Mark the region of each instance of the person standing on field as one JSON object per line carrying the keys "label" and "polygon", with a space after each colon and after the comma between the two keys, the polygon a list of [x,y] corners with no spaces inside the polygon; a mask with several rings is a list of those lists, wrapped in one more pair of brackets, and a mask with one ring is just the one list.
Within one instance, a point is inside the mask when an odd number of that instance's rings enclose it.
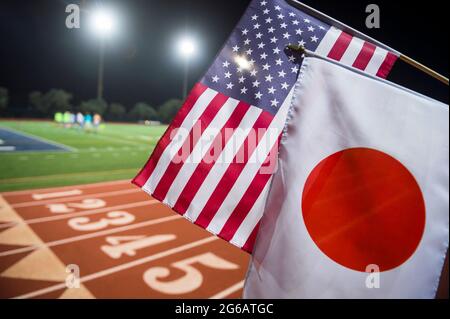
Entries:
{"label": "person standing on field", "polygon": [[84,115],[80,112],[78,112],[76,116],[76,121],[79,129],[83,129],[84,123]]}
{"label": "person standing on field", "polygon": [[101,117],[98,113],[95,113],[93,119],[93,123],[94,129],[97,133],[98,132],[99,126],[101,122],[102,118]]}
{"label": "person standing on field", "polygon": [[92,116],[89,112],[87,115],[86,113],[84,120],[85,120],[84,125],[84,129],[89,132],[91,130],[92,126]]}

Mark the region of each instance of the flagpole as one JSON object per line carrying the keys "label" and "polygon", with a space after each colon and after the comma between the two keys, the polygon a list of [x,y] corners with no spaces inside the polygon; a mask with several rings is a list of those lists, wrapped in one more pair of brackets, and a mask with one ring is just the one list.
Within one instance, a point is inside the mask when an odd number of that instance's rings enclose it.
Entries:
{"label": "flagpole", "polygon": [[440,74],[428,67],[422,64],[407,56],[402,54],[399,58],[402,61],[419,70],[440,81],[448,86],[449,84],[449,79]]}
{"label": "flagpole", "polygon": [[434,99],[422,94],[385,79],[365,72],[363,70],[357,69],[349,65],[344,64],[339,61],[332,59],[328,57],[309,50],[302,46],[294,44],[289,44],[286,48],[297,53],[305,57],[313,57],[327,61],[334,64],[342,66],[343,68],[350,69],[355,72],[378,81],[385,83],[414,95],[427,99],[435,101]]}
{"label": "flagpole", "polygon": [[295,7],[314,17],[329,23],[331,25],[348,33],[353,34],[366,41],[370,42],[395,54],[398,55],[400,60],[415,68],[440,81],[448,86],[449,84],[449,79],[428,67],[420,63],[408,56],[399,52],[384,44],[351,27],[350,27],[339,21],[297,0],[286,0],[286,2],[291,3]]}

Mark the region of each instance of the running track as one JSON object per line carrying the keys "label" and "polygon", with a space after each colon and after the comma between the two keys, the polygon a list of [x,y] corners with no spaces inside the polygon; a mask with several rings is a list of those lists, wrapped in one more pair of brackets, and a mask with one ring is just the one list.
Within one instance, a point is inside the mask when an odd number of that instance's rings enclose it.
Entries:
{"label": "running track", "polygon": [[[240,298],[245,274],[249,260],[249,256],[238,249],[190,223],[134,186],[128,181],[111,182],[47,189],[0,193],[0,298]],[[68,288],[67,282],[79,269],[79,288]],[[76,269],[72,275],[69,269]]]}

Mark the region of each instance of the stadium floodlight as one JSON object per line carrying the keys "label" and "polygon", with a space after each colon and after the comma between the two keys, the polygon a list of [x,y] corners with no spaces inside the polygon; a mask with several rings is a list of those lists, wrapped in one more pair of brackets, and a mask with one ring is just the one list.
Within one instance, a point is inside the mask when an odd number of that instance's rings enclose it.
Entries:
{"label": "stadium floodlight", "polygon": [[110,11],[106,9],[98,9],[91,14],[91,25],[94,32],[98,35],[102,37],[109,36],[113,34],[116,28],[116,18],[114,14]]}
{"label": "stadium floodlight", "polygon": [[177,47],[179,54],[183,57],[184,61],[184,69],[183,86],[182,90],[183,100],[186,98],[187,94],[188,83],[189,69],[189,64],[190,60],[195,54],[197,50],[197,44],[193,37],[186,35],[182,37],[177,41]]}
{"label": "stadium floodlight", "polygon": [[190,37],[188,37],[186,36],[179,41],[178,45],[178,49],[180,53],[183,57],[187,59],[194,55],[196,50],[196,45],[194,40]]}
{"label": "stadium floodlight", "polygon": [[107,39],[114,34],[117,28],[117,18],[114,13],[110,10],[105,8],[99,8],[90,13],[90,23],[92,31],[100,38],[99,53],[98,79],[97,88],[97,99],[99,100],[103,99],[103,94],[104,86],[103,82],[104,66],[104,59],[105,43]]}

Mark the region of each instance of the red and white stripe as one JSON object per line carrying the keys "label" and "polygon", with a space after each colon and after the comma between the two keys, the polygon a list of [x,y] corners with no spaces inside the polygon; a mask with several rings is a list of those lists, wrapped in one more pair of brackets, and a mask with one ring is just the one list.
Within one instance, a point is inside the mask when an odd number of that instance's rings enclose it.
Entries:
{"label": "red and white stripe", "polygon": [[316,50],[317,54],[325,56],[364,71],[369,74],[378,76],[382,78],[386,78],[398,57],[398,56],[369,42],[362,40],[334,27],[331,27],[322,40]]}
{"label": "red and white stripe", "polygon": [[[252,251],[272,175],[261,170],[264,160],[275,160],[278,149],[278,141],[284,125],[293,91],[292,90],[275,116],[258,108],[225,96],[198,83],[191,92],[188,98],[158,144],[149,160],[133,182],[155,198],[166,204],[191,221],[248,252]],[[217,145],[221,151],[216,153]],[[175,155],[179,156],[175,162]],[[183,149],[183,153],[178,152]]]}
{"label": "red and white stripe", "polygon": [[[271,174],[261,170],[264,160],[275,163],[278,150],[278,141],[285,123],[289,106],[293,92],[293,88],[275,117],[261,109],[226,96],[199,83],[194,88],[171,124],[156,147],[149,160],[133,182],[155,198],[169,206],[189,220],[248,252],[252,251],[258,230],[270,184]],[[398,56],[332,27],[318,46],[316,53],[323,55],[371,74],[386,78]]]}

